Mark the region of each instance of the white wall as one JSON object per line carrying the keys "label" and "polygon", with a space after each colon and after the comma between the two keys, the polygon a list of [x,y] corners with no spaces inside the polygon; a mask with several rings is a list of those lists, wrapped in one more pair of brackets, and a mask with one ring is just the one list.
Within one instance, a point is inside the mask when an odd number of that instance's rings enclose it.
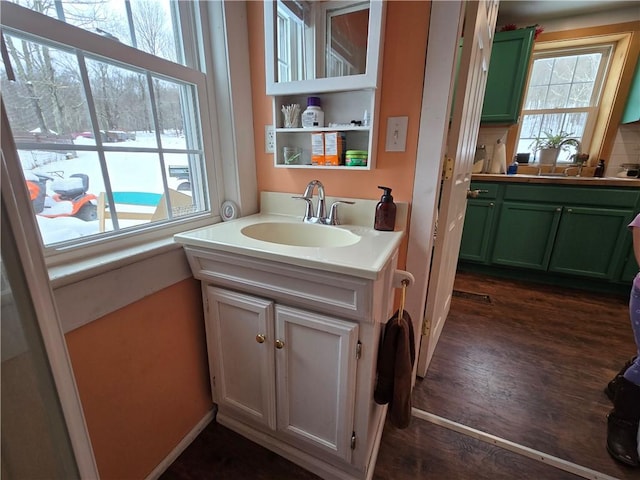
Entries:
{"label": "white wall", "polygon": [[631,163],[640,164],[640,122],[635,122],[630,124],[624,124],[619,126],[614,142],[613,148],[609,160],[606,172],[606,176],[614,176],[621,171],[621,165],[625,163]]}

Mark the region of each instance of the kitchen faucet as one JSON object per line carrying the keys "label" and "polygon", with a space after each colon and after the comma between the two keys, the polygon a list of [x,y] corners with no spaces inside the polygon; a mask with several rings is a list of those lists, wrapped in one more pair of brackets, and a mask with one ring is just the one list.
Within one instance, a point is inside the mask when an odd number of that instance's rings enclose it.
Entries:
{"label": "kitchen faucet", "polygon": [[[295,196],[291,198],[303,200],[306,202],[305,215],[304,213],[303,222],[308,223],[312,223],[334,225],[338,225],[338,214],[337,209],[339,204],[354,204],[354,201],[338,200],[332,204],[329,217],[326,216],[325,192],[323,184],[318,180],[313,180],[308,183],[302,196]],[[318,202],[315,217],[313,214],[313,193],[316,187],[318,191]]]}
{"label": "kitchen faucet", "polygon": [[577,163],[578,158],[581,153],[581,144],[579,140],[574,138],[567,138],[559,143],[557,148],[557,152],[554,161],[553,167],[554,171],[557,164],[558,157],[561,150],[564,144],[569,143],[575,146],[576,150],[574,157]]}

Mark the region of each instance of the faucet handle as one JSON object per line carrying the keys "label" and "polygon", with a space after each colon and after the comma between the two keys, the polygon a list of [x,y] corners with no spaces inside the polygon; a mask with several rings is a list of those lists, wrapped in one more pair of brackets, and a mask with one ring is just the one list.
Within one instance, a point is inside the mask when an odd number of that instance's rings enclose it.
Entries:
{"label": "faucet handle", "polygon": [[356,203],[354,201],[338,200],[333,203],[331,207],[330,212],[327,223],[330,225],[339,225],[338,212],[338,206],[341,204],[350,204],[352,205]]}
{"label": "faucet handle", "polygon": [[303,220],[306,220],[312,217],[313,206],[312,199],[312,198],[305,196],[292,196],[293,199],[298,199],[303,200],[307,203],[306,204],[305,212]]}

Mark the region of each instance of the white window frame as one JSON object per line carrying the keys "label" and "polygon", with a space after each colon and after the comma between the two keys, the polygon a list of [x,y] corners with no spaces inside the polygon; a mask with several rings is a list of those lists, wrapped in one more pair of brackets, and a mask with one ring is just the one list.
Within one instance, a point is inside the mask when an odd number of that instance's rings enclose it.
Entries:
{"label": "white window frame", "polygon": [[[112,250],[121,250],[146,243],[169,239],[176,233],[211,224],[220,221],[219,209],[222,184],[222,174],[214,97],[210,92],[212,88],[212,81],[204,72],[168,61],[98,35],[8,2],[3,2],[2,25],[35,38],[42,38],[48,42],[79,48],[93,55],[149,71],[156,74],[196,85],[196,96],[200,111],[199,119],[202,132],[202,146],[206,167],[204,182],[208,191],[210,210],[190,217],[181,217],[170,222],[149,225],[135,231],[120,231],[83,238],[71,244],[52,245],[44,248],[48,266],[60,265],[99,255]],[[192,14],[182,26],[186,44],[193,44],[193,28],[198,28],[198,22],[192,20],[199,17],[198,3],[193,2]],[[13,181],[25,182],[20,168],[12,169],[14,176]],[[189,48],[186,55],[204,65],[203,59],[194,58],[195,48]],[[0,135],[10,135],[9,125],[1,125]],[[187,2],[180,2],[180,9],[188,8]],[[14,155],[6,155],[10,162]],[[206,50],[208,44],[204,41],[203,45]]]}
{"label": "white window frame", "polygon": [[[579,139],[582,153],[589,152],[592,145],[594,132],[600,108],[602,96],[610,69],[615,49],[615,44],[610,42],[605,43],[543,50],[534,53],[527,81],[527,87],[524,94],[523,106],[518,127],[516,145],[519,144],[525,116],[530,115],[574,113],[587,112],[587,119],[583,134]],[[525,104],[529,88],[535,60],[570,55],[590,54],[588,53],[601,53],[602,57],[596,77],[589,107],[579,107],[547,109],[527,109]],[[557,163],[571,163],[571,159],[565,160],[559,158]]]}
{"label": "white window frame", "polygon": [[[304,79],[304,59],[305,53],[304,44],[305,28],[303,20],[298,18],[283,2],[277,2],[277,20],[279,29],[286,29],[277,36],[278,41],[283,43],[277,46],[278,53],[282,45],[287,54],[287,58],[281,58],[278,54],[278,81],[296,81]],[[281,78],[281,68],[285,69],[287,73],[287,78]],[[294,71],[296,74],[296,79],[291,78]]]}

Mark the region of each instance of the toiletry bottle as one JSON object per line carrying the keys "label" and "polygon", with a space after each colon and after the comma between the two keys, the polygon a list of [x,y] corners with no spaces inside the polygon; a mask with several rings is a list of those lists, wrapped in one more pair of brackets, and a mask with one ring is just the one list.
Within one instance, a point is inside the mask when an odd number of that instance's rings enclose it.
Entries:
{"label": "toiletry bottle", "polygon": [[320,106],[321,104],[320,98],[311,96],[307,98],[307,108],[302,114],[301,119],[303,128],[311,128],[324,127],[324,113]]}
{"label": "toiletry bottle", "polygon": [[386,231],[393,231],[395,227],[396,206],[391,195],[392,188],[381,186],[377,187],[385,191],[376,207],[374,227],[375,230]]}
{"label": "toiletry bottle", "polygon": [[509,175],[513,175],[517,174],[518,168],[518,162],[514,160],[512,164],[510,164],[507,170],[507,174]]}
{"label": "toiletry bottle", "polygon": [[605,168],[604,160],[600,159],[598,163],[594,172],[594,177],[602,177],[604,176]]}

